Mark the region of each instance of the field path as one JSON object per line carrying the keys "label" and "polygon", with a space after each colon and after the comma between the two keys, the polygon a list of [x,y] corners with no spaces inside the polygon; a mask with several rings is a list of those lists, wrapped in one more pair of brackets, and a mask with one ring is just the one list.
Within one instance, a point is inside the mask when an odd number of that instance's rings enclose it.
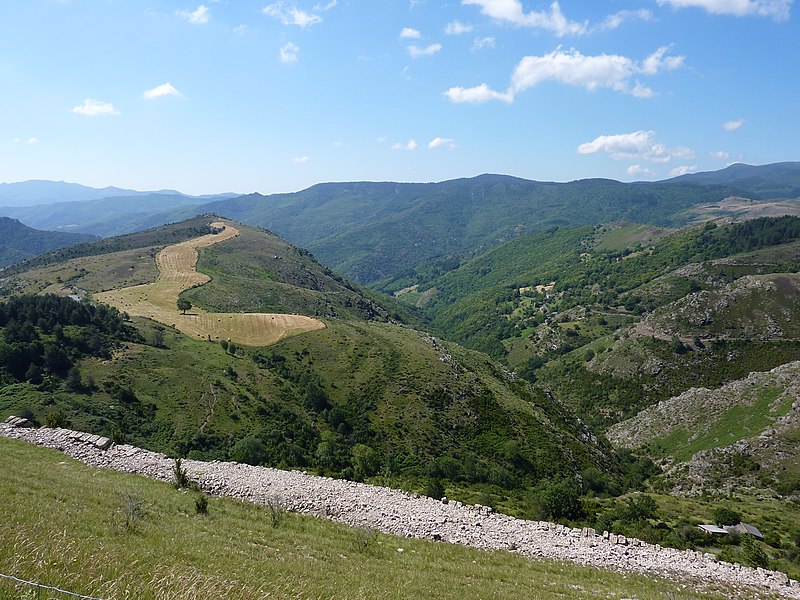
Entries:
{"label": "field path", "polygon": [[299,315],[260,313],[209,313],[195,306],[184,316],[177,310],[176,303],[180,293],[192,287],[201,285],[210,281],[210,277],[197,271],[198,249],[230,239],[238,235],[239,231],[228,222],[215,222],[210,224],[221,231],[166,247],[155,257],[160,273],[157,282],[94,294],[94,298],[127,313],[132,316],[146,317],[175,328],[186,335],[199,339],[224,340],[251,346],[266,346],[292,335],[324,328],[325,324],[316,319]]}

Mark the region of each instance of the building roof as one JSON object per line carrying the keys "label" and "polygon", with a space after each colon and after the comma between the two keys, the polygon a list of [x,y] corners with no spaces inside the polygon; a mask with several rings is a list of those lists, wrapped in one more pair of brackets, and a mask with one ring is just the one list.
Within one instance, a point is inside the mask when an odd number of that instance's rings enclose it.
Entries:
{"label": "building roof", "polygon": [[726,535],[730,532],[728,530],[717,526],[712,524],[702,524],[697,526],[707,533],[712,534],[722,535]]}
{"label": "building roof", "polygon": [[763,535],[758,528],[752,525],[743,523],[740,523],[734,526],[726,526],[725,528],[729,533],[734,531],[743,534],[748,534],[759,539],[763,539]]}

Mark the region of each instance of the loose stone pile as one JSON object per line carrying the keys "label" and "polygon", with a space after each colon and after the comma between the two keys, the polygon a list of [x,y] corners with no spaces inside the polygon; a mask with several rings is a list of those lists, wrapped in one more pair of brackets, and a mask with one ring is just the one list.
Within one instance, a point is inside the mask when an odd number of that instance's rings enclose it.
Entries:
{"label": "loose stone pile", "polygon": [[[571,561],[600,568],[633,572],[687,582],[699,589],[727,585],[728,591],[746,598],[776,594],[784,597],[800,599],[800,584],[781,573],[720,562],[711,554],[666,548],[607,532],[600,534],[589,528],[571,528],[548,522],[526,521],[495,513],[488,506],[465,506],[458,502],[439,501],[396,490],[347,481],[309,475],[304,473],[232,463],[185,460],[183,464],[190,478],[208,493],[264,504],[276,504],[293,511],[321,516],[353,526],[370,528],[398,536],[438,540],[485,549],[512,551],[527,556]],[[87,464],[169,481],[173,480],[174,461],[164,455],[127,445],[106,444],[103,438],[65,429],[35,429],[14,427],[11,423],[0,424],[0,435],[24,440],[59,450]]]}

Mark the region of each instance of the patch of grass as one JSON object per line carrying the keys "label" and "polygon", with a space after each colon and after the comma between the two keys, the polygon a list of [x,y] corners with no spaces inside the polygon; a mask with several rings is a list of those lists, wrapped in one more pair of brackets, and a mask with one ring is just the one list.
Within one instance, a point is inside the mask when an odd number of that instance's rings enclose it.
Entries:
{"label": "patch of grass", "polygon": [[[366,553],[353,546],[357,535],[352,528],[309,517],[288,513],[285,526],[273,529],[266,508],[226,499],[216,499],[208,517],[194,512],[192,496],[175,491],[169,484],[90,467],[52,451],[0,437],[0,503],[4,513],[0,525],[0,572],[102,598],[243,598],[440,598],[445,599],[534,597],[545,600],[575,597],[662,599],[725,598],[727,592],[701,594],[686,590],[683,584],[549,561],[534,561],[504,552],[486,552],[457,546],[369,533]],[[139,495],[149,508],[136,534],[114,529],[114,517],[121,487]],[[31,590],[0,579],[0,597],[36,597]]]}
{"label": "patch of grass", "polygon": [[[775,419],[785,415],[791,408],[794,398],[788,395],[776,406],[773,406],[783,389],[768,387],[758,391],[756,400],[751,404],[741,404],[730,407],[718,417],[708,430],[693,438],[686,429],[676,428],[667,436],[656,441],[654,445],[661,454],[673,456],[679,462],[687,461],[697,452],[730,445],[740,440],[755,436],[770,426]],[[709,419],[715,419],[710,414]]]}

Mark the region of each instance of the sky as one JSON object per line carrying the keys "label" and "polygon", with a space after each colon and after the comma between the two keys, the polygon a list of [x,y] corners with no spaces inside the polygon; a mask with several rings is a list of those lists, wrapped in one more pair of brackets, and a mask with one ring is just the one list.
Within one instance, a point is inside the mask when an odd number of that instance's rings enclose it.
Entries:
{"label": "sky", "polygon": [[493,172],[548,182],[603,177],[625,181],[662,179],[689,172],[716,170],[735,162],[755,164],[800,160],[800,21],[793,0],[359,0],[192,0],[0,0],[0,181],[63,180],[98,187],[111,185],[142,190],[173,189],[192,194],[296,191],[326,181],[438,181]]}

